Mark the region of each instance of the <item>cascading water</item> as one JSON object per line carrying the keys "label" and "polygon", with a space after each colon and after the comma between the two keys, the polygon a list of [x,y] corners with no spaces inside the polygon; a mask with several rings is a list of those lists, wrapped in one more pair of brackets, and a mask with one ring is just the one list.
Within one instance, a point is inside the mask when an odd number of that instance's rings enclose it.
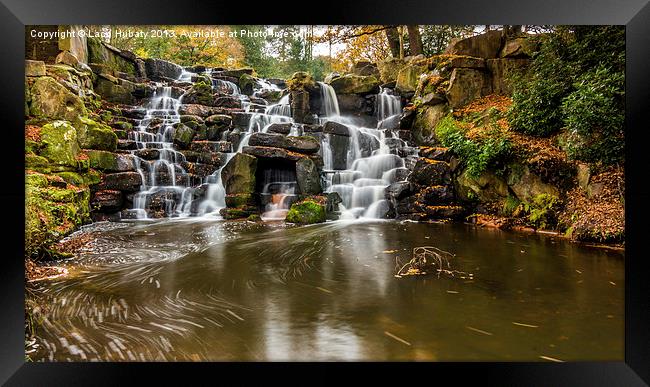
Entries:
{"label": "cascading water", "polygon": [[[389,209],[389,204],[385,197],[385,189],[392,183],[405,179],[408,172],[403,158],[398,155],[408,153],[406,143],[397,137],[394,131],[382,128],[381,121],[399,115],[401,109],[399,97],[389,94],[387,89],[383,89],[376,97],[377,103],[376,111],[379,124],[375,129],[356,126],[351,118],[341,117],[336,94],[330,86],[321,84],[322,106],[321,111],[325,113],[325,117],[321,117],[321,122],[333,121],[347,125],[350,134],[345,142],[337,141],[334,145],[333,134],[325,134],[321,142],[322,154],[327,182],[326,192],[337,192],[342,200],[341,219],[368,218],[384,218]],[[335,168],[334,155],[342,155],[333,147],[347,147],[345,168]],[[340,167],[342,162],[337,162]]]}

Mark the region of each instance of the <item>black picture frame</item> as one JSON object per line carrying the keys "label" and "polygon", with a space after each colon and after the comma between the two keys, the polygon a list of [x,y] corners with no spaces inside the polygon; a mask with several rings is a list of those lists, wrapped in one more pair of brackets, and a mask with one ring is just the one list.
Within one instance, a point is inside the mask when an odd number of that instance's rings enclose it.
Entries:
{"label": "black picture frame", "polygon": [[[647,0],[552,0],[543,2],[532,0],[509,0],[442,2],[376,0],[351,2],[270,2],[266,4],[234,2],[183,2],[164,0],[92,2],[80,0],[2,0],[0,7],[0,91],[0,108],[2,145],[0,153],[2,171],[0,197],[4,214],[2,266],[0,270],[0,381],[9,385],[113,385],[127,382],[150,383],[155,375],[168,383],[175,376],[182,375],[186,384],[198,376],[206,376],[208,384],[215,384],[226,375],[238,378],[238,384],[250,384],[254,378],[266,381],[289,381],[293,378],[309,378],[321,382],[343,382],[337,371],[353,371],[367,383],[371,380],[410,382],[412,377],[423,377],[433,383],[444,377],[454,381],[481,383],[492,382],[499,385],[616,385],[633,386],[650,384],[650,281],[645,279],[647,260],[643,245],[650,193],[644,182],[648,177],[648,116],[650,101],[650,9]],[[396,24],[617,24],[626,26],[626,198],[625,362],[521,363],[209,363],[24,363],[24,270],[23,259],[24,221],[24,154],[23,150],[24,42],[25,26],[43,24]],[[299,376],[293,368],[299,368],[307,373]]]}

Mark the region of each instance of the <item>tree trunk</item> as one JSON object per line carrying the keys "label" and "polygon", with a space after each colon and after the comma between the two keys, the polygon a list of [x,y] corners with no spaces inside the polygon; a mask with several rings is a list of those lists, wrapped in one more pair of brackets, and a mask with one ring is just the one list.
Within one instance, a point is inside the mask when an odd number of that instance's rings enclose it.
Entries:
{"label": "tree trunk", "polygon": [[385,30],[386,37],[390,48],[391,54],[393,57],[398,58],[400,54],[400,42],[399,35],[398,31],[396,27],[392,27]]}
{"label": "tree trunk", "polygon": [[409,47],[410,55],[414,56],[419,55],[423,53],[422,42],[421,34],[417,25],[408,25],[407,27],[409,38]]}

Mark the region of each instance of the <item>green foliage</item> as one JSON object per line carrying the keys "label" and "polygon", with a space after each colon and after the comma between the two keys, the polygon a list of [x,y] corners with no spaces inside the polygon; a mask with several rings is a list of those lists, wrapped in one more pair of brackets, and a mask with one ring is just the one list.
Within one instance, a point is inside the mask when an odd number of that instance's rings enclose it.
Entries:
{"label": "green foliage", "polygon": [[293,204],[287,214],[286,219],[287,222],[303,224],[321,223],[326,221],[326,217],[325,206],[311,199],[306,199],[302,201]]}
{"label": "green foliage", "polygon": [[450,148],[454,153],[458,155],[461,161],[467,169],[468,175],[475,178],[488,169],[493,169],[497,174],[501,172],[505,169],[505,163],[511,155],[512,145],[510,141],[499,130],[495,129],[489,132],[489,135],[481,139],[471,139],[466,136],[465,132],[451,116],[447,116],[440,121],[435,129],[436,136],[443,146]]}
{"label": "green foliage", "polygon": [[625,122],[624,107],[624,72],[614,72],[601,65],[594,70],[582,75],[574,85],[575,89],[563,102],[562,109],[568,131],[565,146],[567,153],[573,159],[591,162],[602,161],[606,164],[614,163],[622,160],[624,156],[624,126]]}
{"label": "green foliage", "polygon": [[461,25],[462,26],[446,25],[424,25],[420,27],[424,56],[430,56],[440,54],[444,51],[453,38],[460,38],[470,36],[474,33],[475,26]]}
{"label": "green foliage", "polygon": [[502,210],[504,214],[504,215],[509,216],[513,215],[520,207],[522,203],[521,202],[517,197],[509,195],[504,201]]}
{"label": "green foliage", "polygon": [[556,222],[556,215],[559,203],[559,199],[555,196],[548,194],[541,194],[534,196],[532,202],[522,202],[521,206],[523,213],[527,214],[528,221],[535,227],[544,229],[550,226],[552,227]]}
{"label": "green foliage", "polygon": [[567,127],[568,133],[566,141],[567,152],[572,159],[609,164],[620,161],[623,156],[625,43],[625,30],[623,26],[558,26],[553,32],[536,37],[540,40],[539,50],[534,56],[532,64],[527,72],[513,76],[513,104],[508,115],[512,129],[531,135],[548,136]]}

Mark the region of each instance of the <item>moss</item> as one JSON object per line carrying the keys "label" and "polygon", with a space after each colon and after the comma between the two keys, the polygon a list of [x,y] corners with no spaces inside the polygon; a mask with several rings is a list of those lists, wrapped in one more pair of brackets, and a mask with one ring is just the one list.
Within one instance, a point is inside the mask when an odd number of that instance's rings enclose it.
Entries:
{"label": "moss", "polygon": [[242,93],[247,94],[252,94],[255,86],[256,84],[256,78],[251,75],[245,73],[240,76],[239,81],[239,86]]}
{"label": "moss", "polygon": [[79,174],[75,172],[66,171],[62,172],[56,173],[56,175],[62,178],[66,183],[77,186],[86,184],[85,183],[85,181],[83,177]]}
{"label": "moss", "polygon": [[313,199],[306,199],[304,200],[293,204],[287,214],[286,219],[287,222],[302,224],[325,223],[326,217],[325,205]]}
{"label": "moss", "polygon": [[242,194],[231,194],[226,196],[225,199],[226,206],[231,208],[238,207],[246,205],[250,205],[253,201],[252,195],[248,193]]}
{"label": "moss", "polygon": [[32,173],[30,173],[26,174],[25,179],[26,185],[36,187],[46,187],[50,184],[49,183],[46,176],[42,174]]}
{"label": "moss", "polygon": [[113,153],[105,151],[97,150],[88,150],[84,152],[88,157],[89,167],[102,170],[117,170],[118,168],[117,155]]}
{"label": "moss", "polygon": [[27,169],[36,171],[44,173],[49,173],[51,169],[49,165],[49,161],[44,157],[33,154],[25,154],[25,168]]}
{"label": "moss", "polygon": [[316,83],[312,76],[309,73],[300,71],[293,73],[291,77],[286,81],[287,86],[289,90],[298,90],[315,88]]}
{"label": "moss", "polygon": [[117,121],[113,123],[113,127],[114,127],[125,130],[131,130],[133,129],[133,125],[131,123],[124,121]]}
{"label": "moss", "polygon": [[97,122],[87,117],[79,117],[76,126],[79,143],[82,148],[112,151],[116,150],[118,138],[111,128],[106,125]]}
{"label": "moss", "polygon": [[76,158],[80,151],[77,139],[77,133],[74,127],[68,121],[55,121],[42,127],[41,132],[41,140],[43,145],[43,149],[40,154],[51,162],[51,167],[58,166],[66,166],[76,168],[77,164]]}

